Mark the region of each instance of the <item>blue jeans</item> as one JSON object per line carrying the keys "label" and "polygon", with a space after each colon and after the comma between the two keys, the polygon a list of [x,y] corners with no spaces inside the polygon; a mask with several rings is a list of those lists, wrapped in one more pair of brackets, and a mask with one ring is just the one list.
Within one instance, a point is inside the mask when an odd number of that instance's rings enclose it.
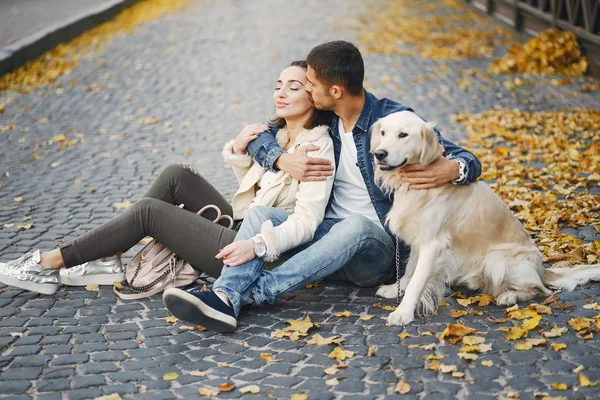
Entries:
{"label": "blue jeans", "polygon": [[[352,216],[345,219],[324,219],[317,229],[313,240],[287,253],[294,255],[272,271],[263,270],[264,261],[260,258],[256,258],[244,264],[234,267],[224,267],[219,278],[214,282],[213,289],[225,292],[231,301],[236,317],[243,305],[251,303],[250,297],[251,293],[255,303],[274,303],[278,295],[324,278],[349,281],[360,287],[370,287],[379,285],[392,277],[395,271],[394,259],[395,253],[394,241],[380,226],[363,216]],[[264,221],[271,220],[276,227],[284,222],[291,213],[270,207],[255,206],[248,211],[235,240],[243,240],[251,238],[258,234]]]}

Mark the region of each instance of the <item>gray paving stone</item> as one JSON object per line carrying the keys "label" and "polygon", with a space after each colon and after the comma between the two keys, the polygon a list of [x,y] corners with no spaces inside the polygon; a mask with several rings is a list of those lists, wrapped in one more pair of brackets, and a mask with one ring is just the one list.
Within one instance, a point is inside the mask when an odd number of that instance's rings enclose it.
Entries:
{"label": "gray paving stone", "polygon": [[69,400],[83,400],[100,397],[102,396],[102,390],[98,388],[90,387],[90,388],[70,390],[66,392],[67,396]]}
{"label": "gray paving stone", "polygon": [[116,364],[111,362],[102,362],[98,363],[88,363],[82,367],[84,374],[99,374],[109,372],[115,372],[119,370]]}
{"label": "gray paving stone", "polygon": [[58,378],[60,379],[50,379],[37,382],[36,388],[38,392],[42,392],[57,391],[66,390],[70,388],[70,379]]}
{"label": "gray paving stone", "polygon": [[74,355],[64,355],[58,356],[49,363],[54,366],[63,365],[69,365],[82,364],[87,362],[89,358],[89,354],[78,354]]}
{"label": "gray paving stone", "polygon": [[24,368],[11,368],[7,369],[0,374],[0,380],[4,381],[5,380],[17,380],[21,379],[26,380],[34,380],[39,377],[42,373],[42,367],[26,367]]}
{"label": "gray paving stone", "polygon": [[19,381],[7,381],[2,383],[2,392],[9,394],[22,394],[31,387],[31,382],[18,380]]}
{"label": "gray paving stone", "polygon": [[78,376],[73,379],[73,387],[76,389],[94,388],[105,385],[106,381],[105,377],[101,375],[85,375],[81,376]]}
{"label": "gray paving stone", "polygon": [[22,356],[17,358],[12,362],[11,367],[31,367],[42,366],[47,365],[52,358],[51,356],[33,355]]}

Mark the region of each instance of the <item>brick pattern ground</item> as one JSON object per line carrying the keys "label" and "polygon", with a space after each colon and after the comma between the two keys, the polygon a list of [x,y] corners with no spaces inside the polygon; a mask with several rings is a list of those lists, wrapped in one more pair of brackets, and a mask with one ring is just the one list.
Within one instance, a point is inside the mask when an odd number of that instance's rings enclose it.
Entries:
{"label": "brick pattern ground", "polygon": [[[457,357],[458,346],[440,345],[435,353],[445,355],[444,364],[455,364],[467,375],[462,379],[423,369],[428,351],[416,346],[437,342],[436,335],[452,320],[447,313],[457,305],[453,298],[435,317],[419,318],[406,330],[414,336],[400,341],[400,328],[386,327],[382,318],[389,312],[375,306],[374,290],[327,284],[286,294],[273,306],[248,308],[236,333],[222,336],[209,332],[186,332],[163,320],[167,315],[160,298],[126,303],[117,300],[109,287],[91,293],[79,288],[63,288],[50,297],[4,287],[0,293],[0,397],[19,399],[87,399],[118,392],[124,398],[149,399],[196,398],[198,388],[232,381],[239,387],[251,382],[261,386],[261,393],[250,398],[289,398],[292,393],[307,393],[311,399],[394,399],[393,386],[402,378],[413,387],[406,398],[439,399],[492,399],[517,390],[521,399],[533,399],[536,391],[576,398],[599,398],[598,388],[556,391],[549,388],[554,381],[577,385],[576,365],[583,365],[590,380],[600,380],[599,341],[582,341],[571,331],[560,339],[569,346],[559,353],[547,347],[518,352],[486,317],[504,317],[504,310],[493,305],[483,308],[484,316],[464,316],[465,323],[486,333],[493,350],[471,364]],[[11,99],[0,119],[0,125],[16,125],[15,129],[0,134],[0,254],[2,260],[14,258],[33,248],[49,249],[111,218],[117,212],[112,203],[138,199],[162,168],[171,163],[190,163],[229,198],[237,187],[234,176],[221,160],[221,146],[247,123],[263,120],[273,112],[270,97],[279,70],[292,60],[302,58],[314,44],[333,39],[356,40],[355,33],[344,25],[363,11],[363,3],[353,0],[287,2],[269,1],[196,1],[194,7],[138,28],[133,35],[116,37],[100,53],[86,58],[70,76],[61,78],[62,88],[36,90],[29,94],[1,94],[0,101]],[[440,73],[435,62],[418,57],[374,54],[365,56],[369,88],[381,97],[389,97],[410,105],[426,118],[438,121],[445,135],[454,140],[465,138],[463,129],[450,123],[450,116],[461,111],[477,112],[499,107],[538,109],[600,106],[597,94],[569,95],[578,90],[578,84],[562,87],[544,84],[512,91],[499,85],[486,92],[475,87],[464,93],[455,82],[463,68],[487,68],[488,58],[448,63],[449,72]],[[338,374],[340,385],[328,387],[323,369],[336,364],[326,356],[333,346],[319,347],[283,339],[271,339],[269,334],[285,326],[285,320],[308,316],[321,323],[320,335],[342,335],[345,349],[357,353]],[[599,299],[600,285],[594,284],[558,296],[576,309],[559,311],[545,318],[544,329],[555,323],[562,326],[573,316],[592,316],[597,313],[582,307],[588,299]],[[77,133],[86,135],[82,142],[60,151],[49,140],[62,133],[73,139]],[[33,223],[31,230],[19,231],[2,225]],[[599,235],[589,228],[574,233],[589,240]],[[165,372],[178,372],[181,378],[171,382],[161,379]],[[162,118],[161,124],[144,125],[137,122],[144,118]],[[384,75],[400,79],[385,86],[379,83]],[[259,353],[272,353],[276,363],[262,360]],[[352,311],[349,318],[334,317],[335,312]],[[218,397],[236,398],[242,395],[236,390]],[[32,160],[32,150],[38,145],[40,160]],[[193,369],[207,372],[201,377],[188,375]],[[481,367],[480,360],[493,360],[493,367]],[[357,319],[364,314],[376,315],[369,321]],[[370,345],[376,354],[366,357]]]}

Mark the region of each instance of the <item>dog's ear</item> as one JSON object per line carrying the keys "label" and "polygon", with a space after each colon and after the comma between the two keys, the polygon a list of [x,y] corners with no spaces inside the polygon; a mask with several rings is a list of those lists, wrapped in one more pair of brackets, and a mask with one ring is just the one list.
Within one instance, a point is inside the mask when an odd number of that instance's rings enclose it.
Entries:
{"label": "dog's ear", "polygon": [[380,137],[382,123],[380,119],[372,126],[371,131],[370,153],[374,153],[377,149],[381,141],[381,135]]}
{"label": "dog's ear", "polygon": [[430,164],[442,155],[443,151],[441,146],[437,135],[434,129],[435,123],[427,122],[422,126],[421,131],[421,141],[422,145],[421,149],[420,160],[421,165],[426,166]]}

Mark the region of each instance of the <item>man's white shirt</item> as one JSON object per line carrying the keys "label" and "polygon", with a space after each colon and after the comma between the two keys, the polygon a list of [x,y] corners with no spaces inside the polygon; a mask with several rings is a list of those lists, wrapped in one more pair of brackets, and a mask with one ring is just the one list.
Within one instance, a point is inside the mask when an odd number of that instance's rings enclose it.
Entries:
{"label": "man's white shirt", "polygon": [[346,133],[340,118],[338,125],[341,142],[341,152],[339,162],[336,173],[332,193],[333,198],[330,207],[326,210],[325,218],[338,218],[342,219],[354,215],[363,215],[371,220],[383,229],[383,227],[378,217],[370,197],[365,183],[358,166],[357,151],[352,132]]}

